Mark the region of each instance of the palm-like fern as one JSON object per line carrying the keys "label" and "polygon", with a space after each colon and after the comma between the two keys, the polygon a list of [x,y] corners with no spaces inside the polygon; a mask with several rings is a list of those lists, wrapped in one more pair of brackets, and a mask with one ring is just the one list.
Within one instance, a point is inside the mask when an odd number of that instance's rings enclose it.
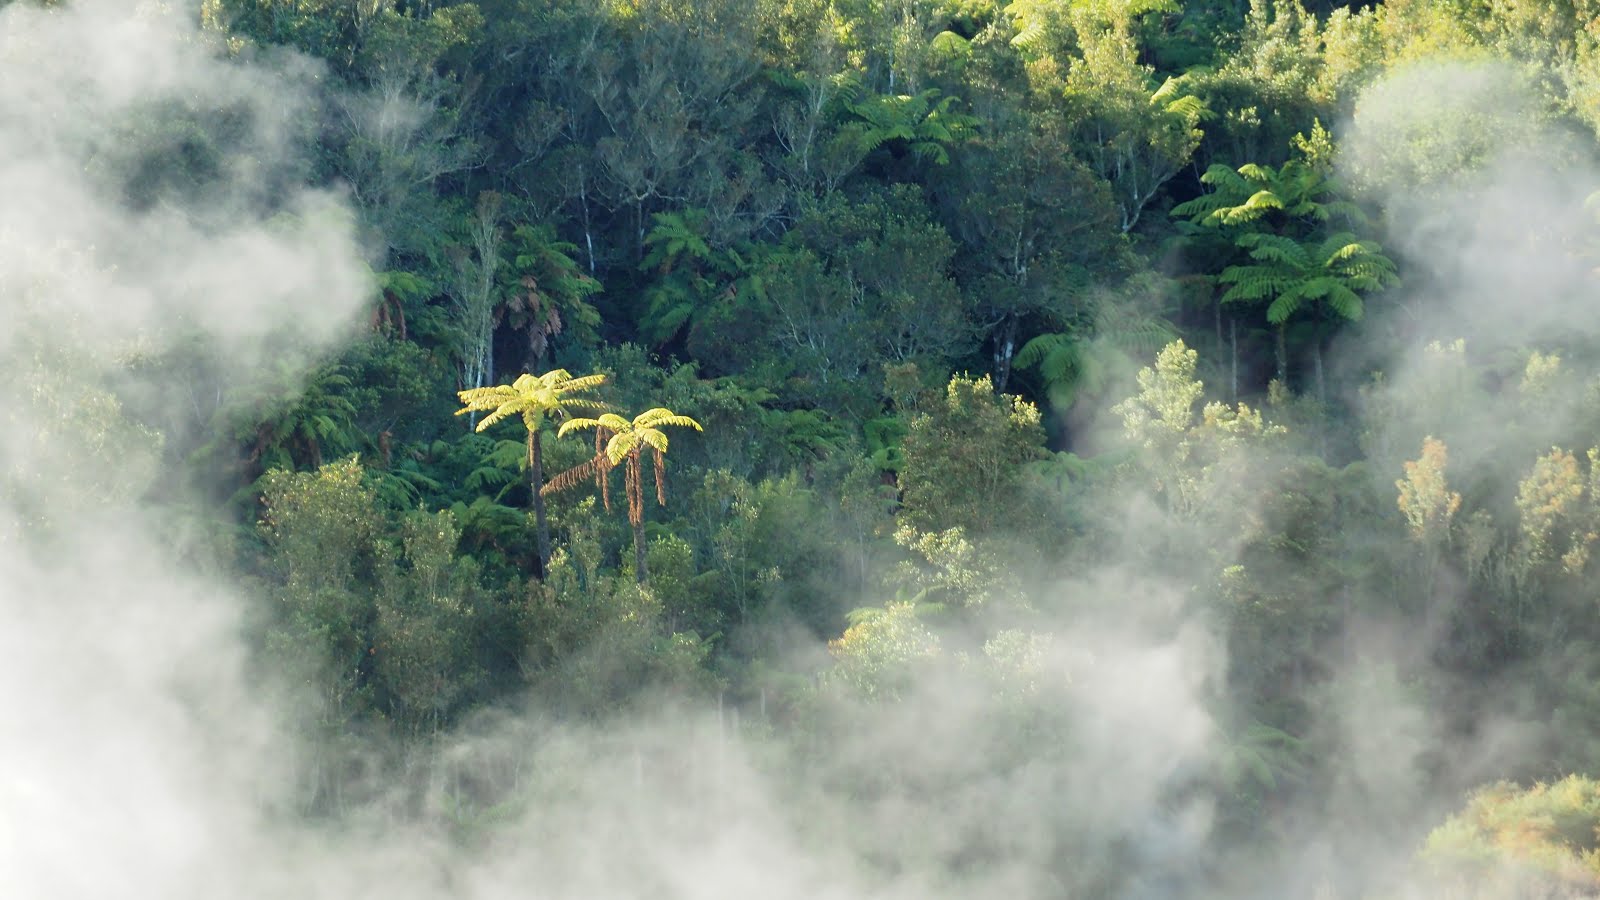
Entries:
{"label": "palm-like fern", "polygon": [[521,417],[527,436],[526,456],[538,533],[541,574],[549,558],[550,551],[548,526],[543,499],[542,453],[538,435],[546,418],[563,419],[569,417],[571,410],[599,410],[605,408],[598,400],[574,395],[594,390],[605,382],[606,376],[598,374],[575,378],[565,369],[557,369],[538,376],[523,374],[511,384],[469,389],[457,393],[463,407],[456,415],[487,413],[476,425],[476,431],[480,432],[512,416]]}
{"label": "palm-like fern", "polygon": [[1267,322],[1277,327],[1278,379],[1287,378],[1286,332],[1289,320],[1309,306],[1316,314],[1316,334],[1313,344],[1319,392],[1323,390],[1321,374],[1321,323],[1329,312],[1335,320],[1355,321],[1364,315],[1363,295],[1398,283],[1396,267],[1375,242],[1360,238],[1350,231],[1327,234],[1328,224],[1340,218],[1357,227],[1365,223],[1359,207],[1336,196],[1337,187],[1325,162],[1306,148],[1329,140],[1318,124],[1311,139],[1297,138],[1302,155],[1278,168],[1250,163],[1235,169],[1215,164],[1201,178],[1212,190],[1206,195],[1173,207],[1173,214],[1189,218],[1191,227],[1216,230],[1228,236],[1249,261],[1228,266],[1215,280],[1226,287],[1220,303],[1265,302]]}
{"label": "palm-like fern", "polygon": [[652,408],[630,420],[616,413],[607,413],[596,418],[572,418],[562,423],[557,435],[564,436],[576,430],[593,429],[596,434],[596,454],[592,459],[553,478],[544,490],[548,492],[561,491],[593,476],[600,483],[606,507],[610,508],[607,478],[610,470],[625,463],[625,484],[628,501],[629,520],[634,532],[636,575],[640,584],[646,580],[645,548],[643,530],[642,454],[647,449],[653,453],[657,503],[665,506],[664,485],[664,464],[670,441],[662,428],[666,426],[688,427],[701,432],[702,426],[695,420],[664,408]]}
{"label": "palm-like fern", "polygon": [[706,211],[692,208],[679,212],[654,214],[654,226],[643,242],[648,251],[639,267],[642,271],[653,272],[657,279],[642,292],[646,305],[639,318],[641,330],[648,339],[658,346],[668,343],[715,306],[744,294],[759,297],[764,285],[753,265],[735,249],[715,249],[707,239],[709,220]]}
{"label": "palm-like fern", "polygon": [[545,357],[551,339],[565,332],[580,343],[594,342],[601,316],[587,298],[603,290],[600,282],[584,273],[574,258],[578,249],[574,244],[558,240],[553,227],[522,225],[511,236],[514,266],[507,268],[513,283],[505,285],[506,302],[495,312],[495,326],[505,322],[514,330],[523,331],[527,338],[531,361],[537,363]]}
{"label": "palm-like fern", "polygon": [[937,89],[928,89],[914,95],[875,95],[847,102],[847,110],[856,117],[855,132],[863,155],[891,142],[901,142],[915,155],[939,165],[949,163],[948,148],[972,131],[977,119],[954,110],[955,96],[942,96]]}
{"label": "palm-like fern", "polygon": [[1356,224],[1364,223],[1364,216],[1355,204],[1331,196],[1337,187],[1320,167],[1303,160],[1289,160],[1281,168],[1247,163],[1236,170],[1220,164],[1211,166],[1201,177],[1202,182],[1211,187],[1211,192],[1172,208],[1172,215],[1189,218],[1194,224],[1207,227],[1248,226],[1274,214],[1290,220],[1302,220],[1309,223],[1325,223],[1337,216]]}
{"label": "palm-like fern", "polygon": [[1320,303],[1345,322],[1359,320],[1365,312],[1361,294],[1379,290],[1398,282],[1395,265],[1374,241],[1360,239],[1348,232],[1339,232],[1313,245],[1277,235],[1258,233],[1242,235],[1236,243],[1248,251],[1253,263],[1227,267],[1219,277],[1221,283],[1231,285],[1221,298],[1223,303],[1269,301],[1266,314],[1269,323],[1281,325],[1308,303]]}

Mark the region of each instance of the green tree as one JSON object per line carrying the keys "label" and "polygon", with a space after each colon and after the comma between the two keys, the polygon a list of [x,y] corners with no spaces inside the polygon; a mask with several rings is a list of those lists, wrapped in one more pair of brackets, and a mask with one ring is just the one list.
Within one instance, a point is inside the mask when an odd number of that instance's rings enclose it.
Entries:
{"label": "green tree", "polygon": [[806,213],[784,239],[784,251],[774,255],[766,284],[767,309],[773,322],[769,338],[780,355],[774,363],[804,400],[836,410],[871,401],[858,391],[861,380],[874,377],[883,364],[915,360],[931,369],[941,369],[972,345],[971,303],[949,275],[956,244],[937,222],[931,221],[920,188],[898,185],[855,203],[838,196],[824,200]]}
{"label": "green tree", "polygon": [[270,471],[261,482],[266,509],[259,527],[268,549],[268,571],[275,575],[276,616],[267,636],[267,650],[311,688],[314,696],[306,717],[318,740],[308,775],[314,803],[331,803],[337,810],[343,803],[346,772],[340,761],[341,747],[347,747],[349,724],[372,712],[372,632],[374,612],[370,587],[385,561],[380,545],[384,526],[359,463],[352,457],[309,472]]}
{"label": "green tree", "polygon": [[596,400],[573,395],[593,390],[605,382],[605,375],[597,374],[574,378],[566,369],[556,369],[539,376],[524,374],[508,385],[499,385],[461,391],[458,396],[463,405],[456,415],[487,413],[474,429],[480,432],[511,416],[520,416],[527,435],[527,464],[539,543],[539,568],[542,575],[550,554],[549,530],[543,496],[542,448],[539,433],[546,418],[566,419],[570,410],[600,410],[604,406]]}
{"label": "green tree", "polygon": [[944,653],[939,637],[919,617],[931,608],[912,601],[893,601],[884,606],[859,609],[849,614],[850,625],[839,638],[829,642],[828,648],[836,662],[827,674],[828,682],[846,687],[864,699],[894,701],[916,685],[917,665],[939,658]]}
{"label": "green tree", "polygon": [[1216,401],[1205,406],[1197,420],[1195,406],[1204,394],[1204,386],[1195,376],[1198,354],[1179,340],[1168,345],[1157,355],[1154,366],[1141,369],[1137,377],[1140,392],[1111,408],[1123,420],[1126,437],[1140,449],[1142,464],[1156,493],[1164,498],[1172,510],[1184,516],[1196,516],[1205,510],[1213,474],[1230,449],[1239,443],[1282,432],[1283,428],[1267,424],[1259,412],[1240,402],[1234,409]]}
{"label": "green tree", "polygon": [[1133,35],[1138,14],[1166,4],[1128,2],[1122,3],[1075,3],[1067,5],[1079,53],[1067,63],[1062,88],[1068,120],[1073,123],[1074,145],[1088,164],[1109,183],[1119,214],[1118,227],[1125,233],[1132,230],[1159,189],[1187,166],[1201,139],[1200,123],[1211,115],[1202,100],[1192,95],[1185,79],[1169,77],[1157,85],[1153,70],[1140,62],[1140,48]]}
{"label": "green tree", "polygon": [[1045,437],[1038,408],[1017,396],[996,395],[990,377],[972,378],[958,375],[952,378],[942,393],[916,406],[908,423],[898,481],[902,500],[901,521],[923,532],[939,532],[959,526],[972,535],[987,534],[1004,525],[1016,526],[1026,499],[1023,465],[1043,457]]}
{"label": "green tree", "polygon": [[1120,260],[1125,246],[1117,231],[1118,214],[1108,183],[1072,154],[1071,138],[1058,116],[1046,113],[1018,123],[1000,123],[957,151],[954,162],[939,178],[946,189],[945,217],[951,231],[963,244],[957,263],[962,285],[972,300],[977,327],[989,344],[997,390],[1008,391],[1016,355],[1032,330],[1069,331],[1093,316],[1084,299],[1084,287],[1092,268],[1108,268]]}
{"label": "green tree", "polygon": [[705,210],[691,208],[680,212],[656,213],[652,218],[654,226],[644,240],[647,253],[638,269],[655,276],[640,294],[645,306],[636,314],[642,336],[655,346],[665,346],[683,337],[692,352],[710,349],[729,352],[695,353],[715,365],[723,355],[738,357],[739,347],[722,345],[717,333],[727,330],[738,334],[743,320],[760,318],[765,297],[760,250],[745,244],[738,249],[713,247],[707,239],[710,223]]}
{"label": "green tree", "polygon": [[431,514],[413,511],[399,523],[399,555],[380,571],[374,623],[374,670],[390,715],[411,736],[437,735],[468,698],[484,674],[476,661],[475,630],[481,625],[475,613],[480,592],[475,560],[455,557],[461,531],[449,510]]}
{"label": "green tree", "polygon": [[689,427],[701,432],[702,426],[692,418],[658,407],[642,413],[630,420],[614,413],[608,413],[596,418],[572,418],[562,423],[558,432],[559,437],[579,429],[594,429],[596,433],[596,457],[554,478],[544,490],[557,491],[574,485],[591,476],[596,477],[602,487],[602,493],[609,510],[609,492],[606,487],[609,470],[625,463],[625,486],[627,495],[629,519],[633,532],[636,579],[642,585],[647,579],[646,546],[643,522],[644,517],[642,454],[646,448],[653,453],[657,501],[659,505],[665,505],[664,468],[669,441],[661,426]]}

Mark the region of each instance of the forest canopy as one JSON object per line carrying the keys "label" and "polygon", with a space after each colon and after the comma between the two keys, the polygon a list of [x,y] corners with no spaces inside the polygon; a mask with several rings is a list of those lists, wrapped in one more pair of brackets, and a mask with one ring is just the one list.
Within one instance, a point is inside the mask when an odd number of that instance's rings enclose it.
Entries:
{"label": "forest canopy", "polygon": [[[570,816],[600,817],[615,870],[560,869],[552,893],[644,893],[683,874],[650,852],[639,822],[701,836],[749,827],[768,870],[848,896],[1397,896],[1403,889],[1495,898],[1597,892],[1600,720],[1600,5],[1589,0],[1306,2],[1298,0],[202,0],[194,5],[0,1],[0,220],[1,390],[13,432],[0,441],[0,562],[15,563],[0,592],[15,617],[77,560],[129,577],[176,628],[148,644],[186,668],[147,676],[150,694],[209,711],[268,703],[283,740],[270,814],[314,828],[405,821],[469,851],[562,832],[516,864],[535,870],[580,853]],[[48,626],[120,647],[83,599]],[[194,614],[194,581],[226,585],[230,613]],[[222,657],[242,686],[223,703],[202,673]],[[28,656],[0,673],[33,684],[57,668]]]}

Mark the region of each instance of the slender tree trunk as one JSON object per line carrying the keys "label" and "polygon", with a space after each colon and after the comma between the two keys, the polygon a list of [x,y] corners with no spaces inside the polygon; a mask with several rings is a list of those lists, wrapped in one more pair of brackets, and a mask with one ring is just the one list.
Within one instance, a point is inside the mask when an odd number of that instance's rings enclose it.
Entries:
{"label": "slender tree trunk", "polygon": [[642,468],[639,448],[636,447],[628,457],[626,477],[629,507],[629,516],[633,534],[635,557],[636,579],[640,585],[646,584],[647,576],[646,552],[643,511],[644,507],[642,480]]}
{"label": "slender tree trunk", "polygon": [[1326,320],[1324,307],[1322,303],[1317,303],[1314,310],[1315,316],[1313,331],[1313,359],[1314,375],[1318,401],[1326,410],[1327,398],[1323,346],[1326,330]]}
{"label": "slender tree trunk", "polygon": [[535,515],[538,546],[538,577],[542,580],[545,576],[551,552],[549,528],[545,504],[542,494],[543,481],[542,464],[542,444],[537,430],[529,431],[529,460],[530,484]]}
{"label": "slender tree trunk", "polygon": [[642,515],[632,520],[633,536],[637,582],[642,585],[647,581],[645,532],[643,519]]}
{"label": "slender tree trunk", "polygon": [[1276,337],[1276,352],[1277,378],[1287,390],[1287,359],[1286,322],[1279,324]]}
{"label": "slender tree trunk", "polygon": [[1231,401],[1237,402],[1239,394],[1239,361],[1237,331],[1237,318],[1229,314],[1230,366]]}
{"label": "slender tree trunk", "polygon": [[996,372],[995,389],[996,393],[1003,393],[1007,388],[1012,368],[1012,364],[1016,351],[1016,337],[1018,324],[1015,318],[1009,316],[996,337],[995,356]]}
{"label": "slender tree trunk", "polygon": [[595,275],[596,265],[589,205],[587,195],[587,183],[585,170],[580,165],[579,172],[580,195],[579,195],[582,213],[583,225],[589,272],[591,276]]}
{"label": "slender tree trunk", "polygon": [[1321,334],[1314,335],[1313,344],[1313,366],[1318,400],[1325,408],[1326,404],[1326,389]]}

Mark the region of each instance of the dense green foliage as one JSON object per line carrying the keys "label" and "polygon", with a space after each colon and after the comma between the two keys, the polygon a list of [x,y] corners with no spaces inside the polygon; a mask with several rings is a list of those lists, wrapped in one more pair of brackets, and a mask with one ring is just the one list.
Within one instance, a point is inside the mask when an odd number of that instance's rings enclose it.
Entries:
{"label": "dense green foliage", "polygon": [[[306,768],[305,814],[345,813],[374,766],[396,770],[474,714],[530,700],[559,718],[600,719],[669,697],[725,702],[792,747],[802,769],[882,718],[909,759],[921,746],[894,707],[920,691],[945,691],[1013,744],[930,732],[1003,773],[1044,772],[1045,789],[1067,789],[1090,677],[1058,661],[1076,623],[1116,621],[1119,591],[1170,591],[1170,610],[1128,613],[1158,632],[1195,615],[1224,636],[1227,664],[1196,693],[1216,711],[1218,752],[1182,788],[1218,796],[1214,847],[1278,846],[1282,811],[1307,798],[1385,787],[1351,781],[1342,761],[1367,751],[1352,733],[1318,726],[1357,696],[1421,696],[1441,707],[1441,741],[1470,738],[1490,712],[1541,726],[1533,752],[1491,774],[1526,781],[1600,770],[1600,536],[1600,346],[1585,336],[1465,344],[1408,286],[1446,282],[1419,243],[1385,246],[1386,227],[1433,197],[1493,203],[1474,179],[1525,134],[1557,134],[1528,165],[1581,168],[1600,148],[1600,10],[1587,1],[1329,3],[1130,0],[411,0],[205,0],[203,21],[242,60],[289,45],[325,65],[323,104],[302,175],[348,192],[372,247],[371,319],[341,353],[209,408],[161,445],[173,495],[227,504],[235,526],[219,544],[260,598],[260,658],[302,674],[319,755]],[[1593,783],[1483,791],[1429,842],[1429,859],[1521,853],[1560,879],[1595,879]],[[942,763],[924,783],[840,752],[846,792],[930,816],[961,799],[977,762]],[[1040,825],[1062,863],[1050,876],[1091,896],[1115,894],[1117,861],[1141,857],[1064,812]],[[1391,77],[1428,82],[1493,64],[1498,90],[1532,104],[1539,121],[1509,126],[1502,109],[1447,98],[1400,122]],[[1370,669],[1357,634],[1370,622],[1420,638],[1411,659]],[[1020,836],[988,834],[928,860],[956,879],[971,860],[1008,858]],[[155,205],[203,166],[130,175],[130,198]],[[227,154],[223,124],[152,120],[148,129],[194,130],[193,152]],[[1455,790],[1448,759],[1409,760],[1406,778]],[[1594,232],[1541,239],[1592,270]],[[1422,337],[1439,341],[1385,377],[1374,362]],[[198,353],[140,362],[180,372],[216,364]],[[611,469],[621,468],[628,516],[610,514]],[[1333,347],[1359,345],[1360,364],[1327,365]],[[1513,695],[1473,691],[1493,679],[1515,680]],[[1345,132],[1366,135],[1364,155],[1344,155]]]}

